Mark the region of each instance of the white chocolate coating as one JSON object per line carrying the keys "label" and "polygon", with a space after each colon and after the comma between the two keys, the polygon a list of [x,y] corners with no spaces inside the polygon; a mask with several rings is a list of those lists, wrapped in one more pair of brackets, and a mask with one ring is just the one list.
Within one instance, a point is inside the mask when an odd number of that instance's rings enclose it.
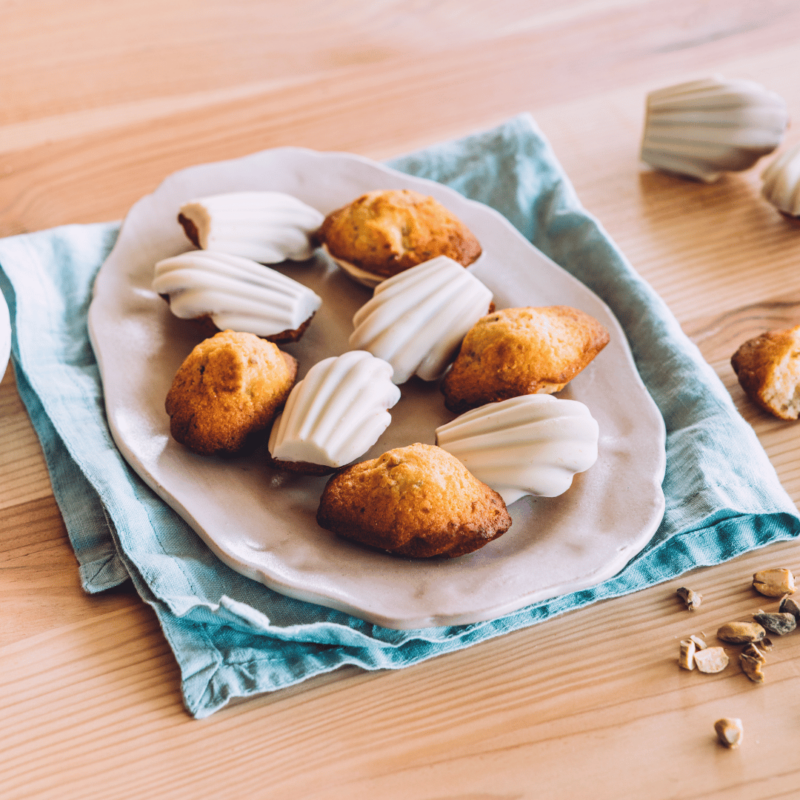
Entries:
{"label": "white chocolate coating", "polygon": [[582,402],[538,394],[520,396],[474,409],[436,429],[436,444],[460,460],[473,475],[499,493],[508,505],[525,495],[552,497],[562,494],[571,486],[574,474],[585,471],[595,463],[598,455],[599,425]]}
{"label": "white chocolate coating", "polygon": [[291,195],[278,192],[259,192],[253,191],[213,195],[188,202],[181,207],[180,212],[195,224],[201,248],[242,256],[264,264],[278,263],[288,259],[301,260],[310,258],[314,249],[311,236],[322,224],[325,215]]}
{"label": "white chocolate coating", "polygon": [[800,216],[800,142],[777,157],[765,170],[762,175],[762,195],[779,210],[791,216]]}
{"label": "white chocolate coating", "polygon": [[265,337],[297,329],[317,311],[323,301],[312,290],[272,269],[249,259],[223,253],[202,250],[192,251],[160,261],[156,264],[152,287],[158,294],[170,296],[170,310],[179,318],[192,319],[208,315],[220,330],[229,329]]}
{"label": "white chocolate coating", "polygon": [[383,282],[386,278],[364,270],[349,262],[330,253],[327,245],[323,243],[322,248],[329,257],[355,281],[373,290],[379,284]]}
{"label": "white chocolate coating", "polygon": [[366,350],[390,363],[395,371],[393,379],[396,384],[405,383],[414,373],[427,382],[439,379],[455,355],[462,339],[477,320],[488,313],[492,298],[491,291],[462,266],[446,256],[439,256],[387,279],[376,287],[372,297],[353,317],[355,329],[349,338],[350,347]]}
{"label": "white chocolate coating", "polygon": [[648,95],[641,158],[654,168],[710,182],[717,180],[723,172],[747,170],[761,157],[773,151],[782,141],[788,122],[787,104],[780,96],[749,80],[712,78],[688,82],[652,92]]}
{"label": "white chocolate coating", "polygon": [[298,382],[292,390],[282,413],[274,423],[268,446],[273,459],[322,465],[338,468],[356,459],[372,446],[392,421],[388,410],[400,400],[400,391],[392,382],[392,368],[388,363],[363,351],[349,351],[341,356],[324,359],[313,366],[302,381]]}

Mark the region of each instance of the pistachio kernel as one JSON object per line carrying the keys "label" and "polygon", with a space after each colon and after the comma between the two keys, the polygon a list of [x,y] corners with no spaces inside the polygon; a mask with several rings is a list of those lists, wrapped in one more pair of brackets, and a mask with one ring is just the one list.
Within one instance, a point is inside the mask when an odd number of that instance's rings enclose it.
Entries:
{"label": "pistachio kernel", "polygon": [[694,657],[694,661],[695,665],[700,672],[708,674],[717,673],[722,671],[728,666],[729,658],[723,647],[710,647],[704,650],[695,652]]}
{"label": "pistachio kernel", "polygon": [[793,594],[796,590],[793,573],[789,570],[784,568],[775,568],[757,572],[753,576],[753,588],[763,595],[770,597],[780,597],[786,594]]}
{"label": "pistachio kernel", "polygon": [[725,642],[737,644],[743,644],[751,642],[761,641],[766,635],[766,631],[761,625],[756,622],[730,622],[720,627],[717,632],[718,638]]}
{"label": "pistachio kernel", "polygon": [[714,727],[721,744],[730,749],[735,749],[740,745],[743,739],[743,726],[741,720],[737,718],[723,718],[715,722]]}
{"label": "pistachio kernel", "polygon": [[689,670],[693,670],[695,666],[694,658],[696,650],[696,647],[694,642],[690,640],[681,640],[680,645],[679,666],[684,669]]}

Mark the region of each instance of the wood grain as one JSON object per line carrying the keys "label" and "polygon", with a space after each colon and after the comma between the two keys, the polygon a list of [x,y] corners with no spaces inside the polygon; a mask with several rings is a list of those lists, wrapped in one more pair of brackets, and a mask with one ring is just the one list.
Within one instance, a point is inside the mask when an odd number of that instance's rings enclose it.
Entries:
{"label": "wood grain", "polygon": [[[638,162],[645,96],[652,89],[712,73],[755,79],[784,96],[794,119],[800,115],[800,7],[792,0],[673,0],[565,0],[557,5],[541,0],[399,2],[234,0],[119,0],[30,0],[0,4],[0,236],[118,218],[176,169],[287,144],[385,158],[491,126],[516,113],[532,112],[589,210],[596,215],[640,274],[659,292],[756,432],[790,497],[800,501],[800,427],[767,416],[744,396],[729,365],[739,343],[766,329],[800,322],[800,226],[777,213],[760,195],[760,171],[772,159],[709,186],[649,171]],[[775,641],[763,687],[752,684],[734,667],[709,677],[677,668],[678,641],[700,631],[713,643],[718,625],[777,605],[750,589],[750,577],[759,567],[786,566],[800,572],[797,545],[784,542],[627,597],[609,601],[405,670],[370,673],[347,669],[283,691],[232,705],[202,723],[189,718],[180,702],[179,670],[154,615],[129,585],[92,597],[84,594],[38,442],[9,369],[0,385],[0,595],[4,609],[0,638],[0,796],[4,798],[370,798],[575,798],[796,798],[800,766],[795,756],[800,695],[800,633]],[[714,739],[713,722],[722,715],[742,717],[746,740],[738,751],[724,751]],[[705,595],[701,609],[690,614],[674,595],[683,583]],[[782,150],[800,138],[791,127]]]}

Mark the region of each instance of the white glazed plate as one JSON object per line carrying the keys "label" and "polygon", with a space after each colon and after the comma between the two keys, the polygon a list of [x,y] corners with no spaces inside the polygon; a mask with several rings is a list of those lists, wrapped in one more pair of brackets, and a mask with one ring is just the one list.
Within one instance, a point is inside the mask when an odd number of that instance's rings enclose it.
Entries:
{"label": "white glazed plate", "polygon": [[[101,370],[109,425],[121,453],[147,484],[183,517],[220,558],[232,568],[286,595],[342,610],[373,623],[396,629],[472,623],[503,615],[533,603],[598,584],[618,572],[647,543],[660,523],[664,508],[665,433],[662,417],[638,376],[621,326],[596,295],[534,248],[500,214],[437,183],[408,176],[360,157],[284,147],[231,161],[196,166],[174,174],[130,210],[111,254],[100,270],[89,315],[90,334]],[[577,476],[569,492],[557,498],[522,498],[509,508],[514,523],[506,534],[475,553],[451,560],[411,560],[374,551],[340,539],[316,525],[315,515],[325,479],[294,476],[271,471],[260,452],[224,461],[196,456],[170,438],[164,400],[175,373],[192,348],[202,339],[191,323],[174,318],[150,287],[155,261],[192,249],[176,220],[180,204],[194,197],[237,190],[272,190],[292,194],[326,214],[371,189],[410,188],[435,197],[465,222],[482,242],[484,255],[469,269],[493,290],[496,307],[568,304],[590,313],[608,328],[612,342],[561,394],[587,403],[600,428],[599,459],[591,469]],[[308,285],[323,298],[323,304],[302,341],[283,347],[300,360],[299,380],[317,360],[346,351],[354,313],[371,295],[318,251],[310,261],[280,266],[285,274]],[[402,387],[403,397],[392,411],[393,423],[362,460],[417,441],[433,444],[435,427],[451,419],[437,386],[413,380]]]}
{"label": "white glazed plate", "polygon": [[3,294],[0,292],[0,381],[3,377],[10,358],[11,338],[11,332],[9,311]]}

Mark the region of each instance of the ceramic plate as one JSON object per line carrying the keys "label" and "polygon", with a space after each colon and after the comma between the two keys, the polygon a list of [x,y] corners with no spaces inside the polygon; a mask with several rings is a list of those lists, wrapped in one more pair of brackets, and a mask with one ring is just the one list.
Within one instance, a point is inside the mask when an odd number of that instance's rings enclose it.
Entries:
{"label": "ceramic plate", "polygon": [[[608,308],[588,289],[530,245],[500,214],[437,183],[408,176],[357,156],[284,148],[230,161],[197,166],[175,174],[130,210],[113,250],[99,272],[89,318],[91,336],[100,367],[110,428],[121,453],[151,488],[173,507],[228,566],[286,595],[332,607],[386,627],[402,629],[482,621],[564,593],[592,586],[612,576],[648,542],[662,518],[664,503],[661,486],[665,465],[663,420],[637,373],[622,330]],[[578,307],[600,320],[611,333],[611,344],[560,395],[585,402],[600,425],[599,459],[589,471],[576,477],[571,489],[559,498],[523,498],[509,507],[514,523],[505,535],[473,554],[451,560],[415,561],[372,551],[341,539],[318,527],[314,518],[325,479],[286,475],[270,470],[259,452],[240,458],[221,460],[198,457],[171,440],[163,401],[180,364],[201,338],[190,323],[174,318],[150,287],[155,261],[191,249],[176,219],[180,204],[196,196],[240,190],[273,190],[292,194],[326,214],[368,190],[407,187],[433,196],[462,218],[482,242],[484,255],[469,269],[492,289],[497,307],[564,304]],[[319,250],[309,262],[283,264],[279,270],[309,286],[323,298],[323,305],[301,342],[285,346],[300,362],[299,380],[319,359],[347,351],[353,313],[371,296],[370,290],[353,282]],[[436,386],[414,381],[402,387],[403,397],[392,411],[393,423],[364,459],[413,442],[434,443],[434,428],[452,418]]]}
{"label": "ceramic plate", "polygon": [[11,332],[9,312],[4,296],[0,292],[0,379],[2,379],[9,361],[11,342]]}

